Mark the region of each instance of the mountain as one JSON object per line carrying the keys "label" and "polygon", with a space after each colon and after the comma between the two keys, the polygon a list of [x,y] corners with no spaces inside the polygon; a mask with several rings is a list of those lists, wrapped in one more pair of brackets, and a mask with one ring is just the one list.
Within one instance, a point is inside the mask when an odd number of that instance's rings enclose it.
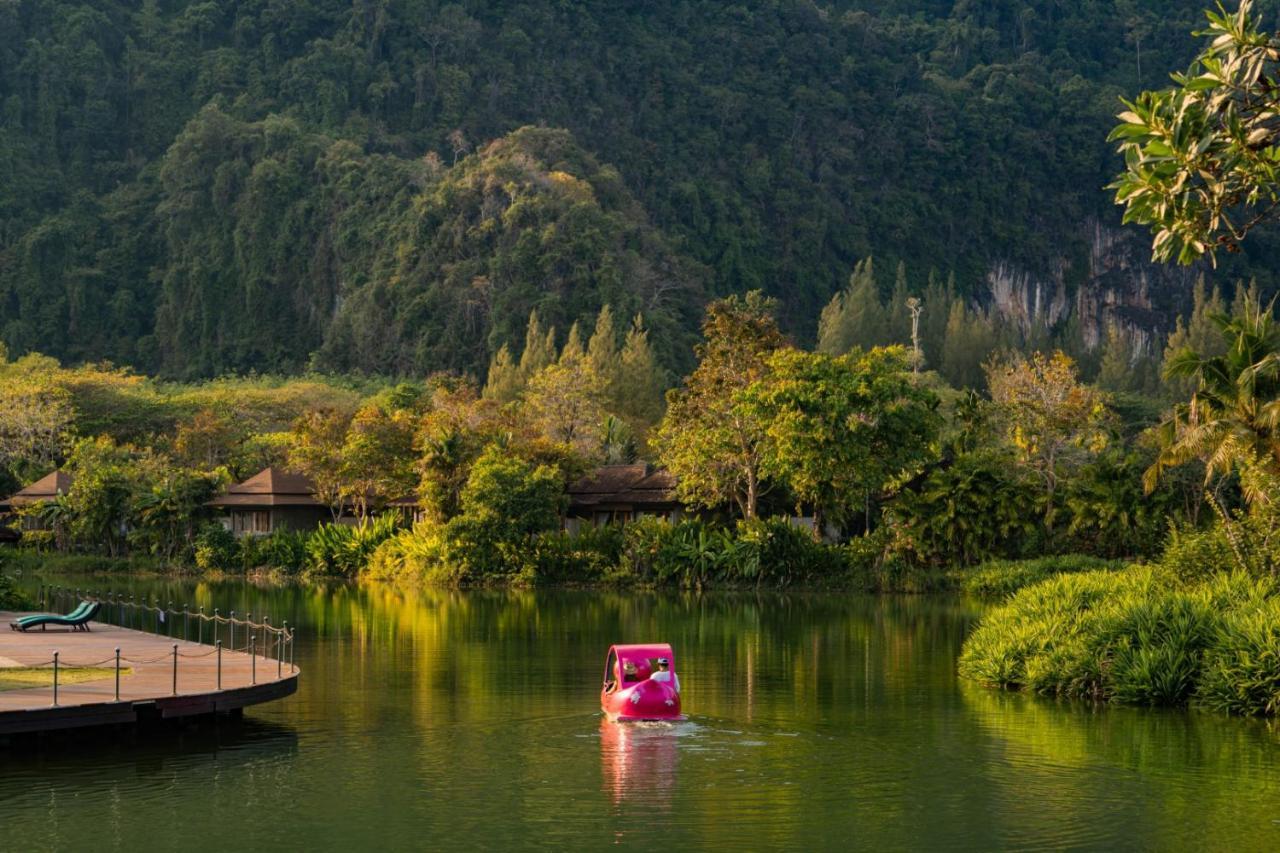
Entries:
{"label": "mountain", "polygon": [[[707,297],[761,287],[782,299],[785,325],[802,339],[811,338],[818,311],[861,258],[874,254],[886,270],[900,260],[920,288],[931,271],[954,274],[960,291],[1026,323],[1060,323],[1077,314],[1094,340],[1107,318],[1154,329],[1181,305],[1193,272],[1151,268],[1142,233],[1122,229],[1104,186],[1119,164],[1104,139],[1121,96],[1157,84],[1189,59],[1203,0],[1036,1],[770,0],[738,5],[708,0],[471,0],[462,4],[419,0],[95,0],[11,0],[0,4],[0,336],[12,352],[39,350],[70,360],[109,359],[175,376],[307,367],[398,373],[482,368],[502,342],[517,343],[530,309],[564,328],[610,301],[621,316],[642,311],[668,366],[685,365],[699,306]],[[1255,277],[1270,290],[1275,238],[1263,235],[1216,274]]]}

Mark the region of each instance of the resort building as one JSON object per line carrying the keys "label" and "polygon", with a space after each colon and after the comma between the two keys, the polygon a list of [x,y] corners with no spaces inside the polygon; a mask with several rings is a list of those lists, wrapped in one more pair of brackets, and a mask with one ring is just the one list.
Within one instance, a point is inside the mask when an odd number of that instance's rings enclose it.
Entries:
{"label": "resort building", "polygon": [[269,466],[252,477],[228,488],[227,492],[210,502],[210,506],[224,510],[223,525],[237,536],[269,535],[277,530],[311,530],[326,522],[334,521],[330,507],[316,499],[314,485],[308,477]]}
{"label": "resort building", "polygon": [[668,521],[677,521],[686,511],[675,495],[676,478],[667,471],[656,469],[645,463],[604,466],[596,469],[569,486],[568,491],[569,502],[564,529],[574,533],[583,527],[625,522],[648,516],[658,517]]}
{"label": "resort building", "polygon": [[[0,502],[0,515],[6,518],[16,515],[23,508],[55,500],[60,496],[67,494],[71,487],[72,477],[59,469],[38,480]],[[44,529],[44,525],[38,517],[31,515],[21,517],[21,529],[31,531]]]}

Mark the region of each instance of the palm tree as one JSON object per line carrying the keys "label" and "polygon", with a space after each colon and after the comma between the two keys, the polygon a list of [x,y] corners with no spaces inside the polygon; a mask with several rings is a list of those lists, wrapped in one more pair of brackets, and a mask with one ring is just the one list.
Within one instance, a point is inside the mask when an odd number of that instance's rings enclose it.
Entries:
{"label": "palm tree", "polygon": [[[1148,491],[1153,490],[1162,470],[1200,458],[1206,464],[1206,481],[1257,465],[1274,474],[1280,474],[1280,330],[1273,315],[1273,302],[1264,309],[1256,299],[1248,299],[1240,315],[1213,314],[1209,317],[1227,346],[1224,355],[1206,356],[1188,348],[1176,353],[1166,365],[1165,378],[1191,378],[1197,386],[1189,402],[1177,404],[1156,431],[1162,449],[1143,479]],[[1246,498],[1251,502],[1257,497],[1246,488]]]}

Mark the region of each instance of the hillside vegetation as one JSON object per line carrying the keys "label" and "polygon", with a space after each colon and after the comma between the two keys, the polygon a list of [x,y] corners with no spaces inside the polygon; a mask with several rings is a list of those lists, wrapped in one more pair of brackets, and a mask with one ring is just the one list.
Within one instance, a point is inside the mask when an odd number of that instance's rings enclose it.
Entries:
{"label": "hillside vegetation", "polygon": [[[1104,139],[1120,96],[1157,83],[1189,58],[1201,0],[1058,3],[1049,0],[764,2],[744,6],[697,0],[632,3],[376,0],[70,2],[20,0],[0,5],[0,336],[14,355],[36,349],[69,361],[104,358],[172,376],[197,377],[233,370],[293,371],[309,366],[400,373],[443,367],[481,371],[503,343],[516,343],[532,308],[563,333],[608,303],[626,315],[643,311],[664,365],[684,369],[704,298],[759,287],[782,299],[782,327],[811,341],[814,318],[859,260],[876,253],[889,268],[906,258],[913,289],[953,272],[960,295],[978,292],[994,262],[1078,284],[1089,263],[1091,222],[1116,223],[1104,186],[1117,164]],[[1270,274],[1246,254],[1233,260],[1232,274]],[[1265,238],[1246,250],[1266,254]]]}

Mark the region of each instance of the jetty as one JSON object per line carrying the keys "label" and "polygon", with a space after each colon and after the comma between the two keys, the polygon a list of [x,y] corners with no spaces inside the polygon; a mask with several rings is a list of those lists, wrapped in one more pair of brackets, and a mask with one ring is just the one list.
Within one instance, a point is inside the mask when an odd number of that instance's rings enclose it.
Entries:
{"label": "jetty", "polygon": [[[88,631],[61,629],[11,631],[8,624],[26,614],[0,611],[0,678],[7,667],[29,673],[35,668],[47,685],[0,691],[0,736],[94,726],[240,712],[245,708],[296,693],[299,672],[292,660],[293,636],[287,626],[278,627],[218,616],[167,611],[173,615],[154,623],[165,626],[196,617],[201,626],[200,638],[175,636],[93,621]],[[102,612],[126,616],[141,607],[104,601]],[[87,669],[94,671],[91,681],[72,677]]]}

